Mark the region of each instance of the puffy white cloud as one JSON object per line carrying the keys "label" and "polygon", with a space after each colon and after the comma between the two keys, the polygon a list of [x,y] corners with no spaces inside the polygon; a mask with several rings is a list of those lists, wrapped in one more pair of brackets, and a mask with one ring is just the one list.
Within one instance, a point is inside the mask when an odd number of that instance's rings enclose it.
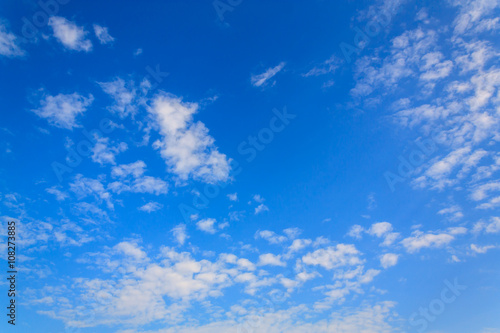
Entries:
{"label": "puffy white cloud", "polygon": [[182,102],[180,98],[169,94],[161,93],[154,99],[149,111],[156,121],[163,139],[155,143],[156,147],[160,149],[162,156],[165,160],[170,172],[174,173],[182,180],[186,180],[190,177],[209,183],[228,180],[230,168],[229,160],[225,155],[220,153],[215,145],[215,140],[208,134],[208,130],[202,122],[194,122],[193,116],[199,108],[198,104]]}
{"label": "puffy white cloud", "polygon": [[95,35],[99,40],[101,44],[105,44],[112,43],[115,39],[109,34],[108,29],[107,27],[103,27],[97,24],[94,24],[93,26]]}
{"label": "puffy white cloud", "polygon": [[255,235],[255,239],[261,238],[266,240],[271,244],[278,244],[286,241],[288,239],[285,236],[276,234],[275,232],[267,230],[263,230],[261,231],[257,231]]}
{"label": "puffy white cloud", "polygon": [[113,177],[126,177],[131,175],[135,178],[137,178],[141,176],[145,173],[146,168],[146,164],[141,160],[139,160],[135,162],[130,164],[125,164],[116,166],[112,168],[112,172],[111,173]]}
{"label": "puffy white cloud", "polygon": [[281,256],[279,255],[275,255],[271,253],[267,253],[259,256],[259,260],[258,265],[263,266],[267,265],[274,266],[282,266],[282,267],[286,266],[286,262],[281,261]]}
{"label": "puffy white cloud", "polygon": [[0,24],[0,55],[8,57],[13,57],[22,56],[26,53],[20,48],[16,36],[8,31],[5,25]]}
{"label": "puffy white cloud", "polygon": [[171,230],[176,241],[179,245],[184,245],[185,241],[190,237],[187,235],[186,226],[185,224],[180,224],[176,226]]}
{"label": "puffy white cloud", "polygon": [[387,268],[395,266],[398,263],[399,255],[391,253],[387,253],[383,255],[382,255],[380,259],[380,263],[383,268],[387,269]]}
{"label": "puffy white cloud", "polygon": [[144,205],[138,208],[139,210],[150,213],[161,209],[163,206],[163,205],[157,202],[149,202]]}
{"label": "puffy white cloud", "polygon": [[256,75],[251,76],[251,82],[253,86],[259,87],[265,84],[269,80],[282,70],[285,66],[285,62],[281,62],[281,63],[274,67],[267,69],[264,73]]}
{"label": "puffy white cloud", "polygon": [[365,230],[362,226],[358,225],[353,225],[347,234],[349,236],[357,239],[361,239],[362,238],[362,234]]}
{"label": "puffy white cloud", "polygon": [[109,95],[114,101],[114,104],[107,108],[112,112],[116,113],[122,118],[126,117],[130,115],[133,116],[137,113],[139,101],[140,97],[138,92],[133,81],[129,81],[127,82],[120,78],[116,78],[115,80],[108,82],[98,82],[98,83],[105,93]]}
{"label": "puffy white cloud", "polygon": [[346,266],[353,266],[360,265],[364,262],[360,257],[361,253],[356,249],[354,245],[348,244],[338,244],[338,245],[316,250],[316,251],[307,254],[302,257],[302,262],[307,265],[321,266],[327,270],[331,270],[335,268]]}
{"label": "puffy white cloud", "polygon": [[77,117],[83,114],[92,103],[93,101],[93,96],[85,97],[77,93],[71,94],[59,94],[55,96],[46,95],[40,102],[40,108],[31,110],[40,117],[46,119],[51,124],[57,127],[71,130],[76,127],[81,127],[77,122]]}
{"label": "puffy white cloud", "polygon": [[71,50],[78,51],[83,51],[88,52],[92,50],[92,44],[90,40],[86,39],[87,31],[85,31],[83,27],[77,26],[75,23],[62,17],[54,16],[50,18],[48,24],[52,27],[54,36],[61,43],[67,48]]}
{"label": "puffy white cloud", "polygon": [[237,193],[231,193],[233,194],[228,194],[227,197],[228,197],[230,201],[237,201],[238,199]]}
{"label": "puffy white cloud", "polygon": [[394,229],[393,228],[391,224],[387,222],[380,222],[372,225],[368,232],[370,235],[374,235],[378,237],[382,237]]}
{"label": "puffy white cloud", "polygon": [[212,218],[206,218],[208,219],[203,219],[197,222],[196,225],[199,230],[206,232],[210,234],[215,234],[216,232],[216,230],[214,226],[216,222],[216,220]]}
{"label": "puffy white cloud", "polygon": [[124,142],[119,143],[115,146],[109,146],[110,140],[109,138],[101,137],[96,136],[96,141],[94,146],[91,151],[93,152],[91,157],[93,161],[102,165],[106,164],[110,164],[114,165],[116,164],[115,160],[115,156],[121,152],[128,150],[128,145]]}
{"label": "puffy white cloud", "polygon": [[265,204],[261,204],[255,208],[254,213],[256,215],[266,211],[269,211],[269,209]]}
{"label": "puffy white cloud", "polygon": [[438,248],[446,246],[452,242],[455,238],[452,234],[443,232],[441,233],[425,233],[417,230],[412,233],[412,236],[406,238],[401,241],[402,244],[406,249],[409,253],[414,253],[419,251],[424,248]]}

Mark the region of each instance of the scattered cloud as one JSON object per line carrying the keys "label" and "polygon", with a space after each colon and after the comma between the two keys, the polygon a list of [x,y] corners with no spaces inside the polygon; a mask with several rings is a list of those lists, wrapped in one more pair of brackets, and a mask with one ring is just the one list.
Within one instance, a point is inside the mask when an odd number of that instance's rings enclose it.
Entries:
{"label": "scattered cloud", "polygon": [[50,17],[48,24],[51,26],[55,38],[68,49],[75,51],[81,51],[90,52],[92,49],[92,44],[90,40],[86,39],[87,31],[85,31],[83,27],[78,26],[73,22],[61,17],[55,16]]}
{"label": "scattered cloud", "polygon": [[215,140],[208,134],[208,130],[202,122],[195,122],[192,117],[198,110],[198,104],[184,102],[176,96],[162,93],[154,99],[149,111],[154,118],[163,138],[155,142],[154,147],[160,150],[162,156],[165,160],[170,172],[178,176],[180,180],[187,181],[190,177],[208,183],[213,183],[221,181],[225,181],[229,178],[230,160],[224,154],[220,153],[215,145]]}
{"label": "scattered cloud", "polygon": [[103,27],[97,24],[94,24],[93,26],[95,35],[99,40],[101,44],[107,44],[112,43],[115,39],[109,34],[108,29],[107,27]]}
{"label": "scattered cloud", "polygon": [[15,57],[24,56],[25,52],[19,45],[18,38],[12,33],[8,31],[6,26],[0,23],[0,55],[7,57]]}
{"label": "scattered cloud", "polygon": [[281,61],[281,63],[274,67],[267,69],[264,73],[256,75],[251,76],[251,84],[257,87],[260,87],[264,85],[285,67],[285,63]]}
{"label": "scattered cloud", "polygon": [[149,202],[144,205],[138,208],[139,210],[150,213],[156,211],[160,210],[163,206],[163,205],[157,202]]}
{"label": "scattered cloud", "polygon": [[71,94],[59,94],[55,96],[46,95],[40,102],[40,105],[38,109],[31,110],[40,117],[46,119],[52,125],[60,128],[72,130],[74,128],[82,126],[77,123],[77,117],[83,114],[92,103],[94,99],[92,95],[85,97],[77,93]]}

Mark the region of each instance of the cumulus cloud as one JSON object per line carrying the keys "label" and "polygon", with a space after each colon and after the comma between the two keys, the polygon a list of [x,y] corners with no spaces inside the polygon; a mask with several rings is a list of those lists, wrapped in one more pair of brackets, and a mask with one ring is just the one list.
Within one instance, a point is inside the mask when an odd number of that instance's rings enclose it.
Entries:
{"label": "cumulus cloud", "polygon": [[386,269],[394,266],[398,263],[399,255],[391,253],[388,253],[381,256],[380,261],[381,266]]}
{"label": "cumulus cloud", "polygon": [[93,161],[101,165],[108,164],[116,165],[115,159],[116,155],[127,150],[129,146],[125,142],[121,142],[114,146],[110,146],[110,140],[111,139],[97,136],[95,136],[96,142],[94,146],[91,151],[92,153],[91,157]]}
{"label": "cumulus cloud", "polygon": [[77,121],[77,117],[83,114],[92,103],[94,99],[92,95],[85,97],[77,93],[71,94],[59,94],[55,96],[46,95],[40,102],[40,105],[38,109],[31,110],[40,117],[46,119],[52,125],[57,127],[71,130],[76,127],[81,127]]}
{"label": "cumulus cloud", "polygon": [[185,224],[179,224],[172,229],[172,233],[176,241],[179,245],[184,245],[185,241],[190,237],[187,235],[186,226]]}
{"label": "cumulus cloud", "polygon": [[265,212],[265,211],[269,211],[269,209],[265,204],[261,204],[255,208],[254,213],[255,215]]}
{"label": "cumulus cloud", "polygon": [[48,25],[49,24],[53,30],[54,37],[62,44],[68,49],[76,51],[83,51],[88,52],[92,50],[92,44],[90,40],[86,39],[88,32],[84,30],[84,28],[76,25],[75,23],[62,17],[54,16],[49,19]]}
{"label": "cumulus cloud", "polygon": [[212,218],[206,218],[208,219],[203,219],[199,221],[196,223],[197,229],[198,229],[207,233],[211,234],[215,234],[216,232],[215,226],[216,220]]}
{"label": "cumulus cloud", "polygon": [[282,267],[286,266],[286,263],[281,260],[281,256],[279,255],[275,255],[271,253],[266,253],[268,254],[263,254],[259,256],[259,260],[258,265],[263,266],[269,265],[272,266],[282,266]]}
{"label": "cumulus cloud", "polygon": [[427,233],[417,230],[412,233],[412,236],[406,238],[401,241],[402,245],[406,248],[407,252],[412,253],[418,252],[424,248],[440,248],[449,245],[455,238],[451,232],[449,233],[443,232],[439,233],[435,233],[429,232]]}
{"label": "cumulus cloud", "polygon": [[354,266],[362,264],[364,262],[360,257],[361,253],[356,249],[354,245],[348,244],[338,244],[338,245],[317,250],[302,257],[302,262],[307,265],[320,266],[328,270],[331,270],[335,268],[346,266]]}
{"label": "cumulus cloud", "polygon": [[281,235],[279,235],[272,231],[267,230],[263,230],[261,231],[257,231],[255,235],[255,239],[257,239],[261,238],[266,240],[271,244],[278,244],[286,241],[288,237]]}
{"label": "cumulus cloud", "polygon": [[114,104],[107,109],[117,114],[122,118],[129,116],[133,116],[137,113],[138,107],[138,103],[139,93],[133,81],[126,81],[121,78],[116,78],[115,80],[108,82],[97,82],[103,91],[107,94],[114,100]]}
{"label": "cumulus cloud", "polygon": [[154,99],[149,111],[154,118],[162,136],[162,140],[155,141],[155,147],[159,149],[168,167],[169,171],[178,176],[180,180],[187,181],[190,177],[207,183],[211,183],[228,180],[230,167],[230,160],[223,154],[219,152],[214,139],[209,135],[208,130],[202,122],[195,122],[193,116],[198,110],[198,104],[184,102],[176,96],[162,93]]}

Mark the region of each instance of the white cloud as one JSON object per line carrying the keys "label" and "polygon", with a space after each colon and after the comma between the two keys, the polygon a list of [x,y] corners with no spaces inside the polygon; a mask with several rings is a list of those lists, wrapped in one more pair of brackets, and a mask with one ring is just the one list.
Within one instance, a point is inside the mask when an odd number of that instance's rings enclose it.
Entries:
{"label": "white cloud", "polygon": [[[455,19],[453,24],[454,28],[454,35],[459,36],[473,32],[477,33],[489,30],[495,30],[498,26],[498,18],[494,16],[496,11],[495,9],[499,7],[499,2],[495,0],[468,0],[466,1],[459,1],[451,2],[451,4],[460,8],[460,13]],[[487,18],[487,16],[493,16],[493,18]]]}
{"label": "white cloud", "polygon": [[378,237],[382,237],[394,229],[393,228],[391,224],[387,222],[379,222],[381,223],[376,223],[372,225],[368,232],[370,235],[374,235]]}
{"label": "white cloud", "polygon": [[442,215],[446,215],[450,217],[447,217],[452,221],[456,221],[460,220],[463,216],[462,210],[460,206],[456,205],[454,205],[452,206],[447,208],[441,209],[442,210],[438,211],[438,214]]}
{"label": "white cloud", "polygon": [[109,95],[114,100],[115,104],[107,108],[111,111],[118,114],[122,118],[126,117],[130,115],[135,115],[137,111],[137,103],[138,93],[134,82],[132,81],[125,82],[122,78],[117,78],[113,81],[107,82],[98,82],[98,83],[105,93]]}
{"label": "white cloud", "polygon": [[139,210],[150,213],[161,209],[163,206],[163,205],[157,202],[149,202],[144,205],[138,208]]}
{"label": "white cloud", "polygon": [[45,192],[55,195],[57,200],[59,201],[63,201],[67,198],[69,197],[67,193],[60,190],[57,187],[53,186],[55,187],[47,188]]}
{"label": "white cloud", "polygon": [[480,246],[473,244],[470,245],[471,250],[475,253],[481,254],[485,254],[488,250],[496,248],[497,247],[492,245],[484,246]]}
{"label": "white cloud", "polygon": [[256,215],[266,211],[269,211],[269,209],[265,204],[261,204],[255,208],[254,214]]}
{"label": "white cloud", "polygon": [[327,270],[331,270],[335,268],[346,266],[355,266],[360,265],[364,262],[360,257],[361,253],[356,249],[354,245],[348,244],[338,244],[338,245],[317,250],[302,257],[302,261],[307,265],[321,266]]}
{"label": "white cloud", "polygon": [[264,231],[257,231],[255,235],[255,239],[261,238],[266,240],[271,244],[278,244],[286,241],[287,239],[288,238],[282,235],[279,235],[272,231],[266,230],[262,230]]}
{"label": "white cloud", "polygon": [[17,37],[13,34],[7,31],[7,29],[4,25],[0,24],[0,55],[8,57],[12,57],[23,56],[25,53],[18,44]]}
{"label": "white cloud", "polygon": [[303,249],[312,244],[312,240],[308,239],[295,239],[289,247],[289,252],[292,253],[297,252]]}
{"label": "white cloud", "polygon": [[70,185],[70,190],[76,194],[80,200],[88,196],[92,196],[98,200],[106,202],[108,208],[112,209],[114,206],[111,199],[112,199],[111,194],[107,190],[104,185],[102,181],[98,179],[87,178],[80,174],[76,174],[74,181]]}
{"label": "white cloud", "polygon": [[418,230],[416,230],[411,234],[413,235],[400,241],[409,253],[414,253],[419,251],[424,248],[440,248],[446,246],[452,242],[455,238],[454,236],[448,233],[424,233]]}
{"label": "white cloud", "polygon": [[93,96],[85,97],[77,93],[71,94],[60,94],[53,96],[48,95],[40,101],[40,108],[31,110],[40,117],[46,119],[51,124],[57,127],[71,130],[76,127],[81,127],[77,122],[76,118],[84,113],[93,101]]}
{"label": "white cloud", "polygon": [[387,269],[387,268],[395,266],[397,264],[399,257],[399,255],[391,253],[386,253],[388,254],[384,254],[380,259],[380,263],[383,268]]}
{"label": "white cloud", "polygon": [[498,217],[492,217],[491,220],[492,222],[487,225],[485,229],[486,232],[489,233],[499,233],[500,231],[500,218]]}
{"label": "white cloud", "polygon": [[283,230],[283,231],[288,238],[289,239],[291,240],[297,238],[302,232],[302,230],[296,227],[291,227],[293,228],[288,228]]}
{"label": "white cloud", "polygon": [[125,241],[114,246],[114,250],[136,260],[145,260],[147,256],[145,252],[136,244],[131,242]]}
{"label": "white cloud", "polygon": [[98,38],[101,44],[105,44],[112,43],[115,39],[109,34],[108,29],[107,27],[103,27],[97,24],[94,24],[93,26],[96,37]]}
{"label": "white cloud", "polygon": [[48,24],[52,27],[55,39],[56,38],[67,48],[71,50],[78,51],[83,51],[88,52],[92,50],[92,44],[90,40],[86,39],[87,31],[82,27],[77,26],[74,22],[68,20],[62,17],[52,16],[54,17],[50,17]]}
{"label": "white cloud", "polygon": [[332,73],[332,75],[339,66],[341,61],[335,56],[333,56],[327,60],[322,64],[313,68],[306,73],[301,75],[305,77],[316,76],[318,76]]}
{"label": "white cloud", "polygon": [[362,237],[362,233],[365,231],[363,227],[359,225],[353,225],[347,234],[349,236],[357,239],[361,239]]}
{"label": "white cloud", "polygon": [[216,222],[216,220],[212,218],[206,218],[208,219],[203,219],[197,222],[196,225],[199,230],[206,232],[210,234],[215,234],[216,232],[216,230],[214,226]]}
{"label": "white cloud", "polygon": [[179,245],[184,245],[185,241],[190,237],[187,235],[186,226],[185,224],[180,224],[176,226],[171,230],[176,241]]}
{"label": "white cloud", "polygon": [[121,178],[129,176],[133,176],[134,178],[138,178],[144,174],[146,169],[146,164],[141,160],[139,160],[135,162],[130,164],[125,164],[116,166],[112,168],[112,172],[111,173],[113,177],[121,177]]}
{"label": "white cloud", "polygon": [[278,73],[284,68],[285,64],[286,63],[282,62],[281,63],[274,67],[267,69],[264,73],[257,75],[253,75],[251,78],[251,82],[253,86],[259,87],[263,85],[270,79],[276,75]]}
{"label": "white cloud", "polygon": [[168,193],[168,183],[159,178],[144,175],[146,168],[146,164],[140,160],[133,163],[115,166],[113,167],[111,172],[112,176],[120,179],[109,184],[108,188],[114,192],[119,194],[123,192],[148,193],[158,195]]}
{"label": "white cloud", "polygon": [[228,197],[230,201],[237,201],[238,199],[237,193],[231,193],[233,194],[228,194],[227,197]]}
{"label": "white cloud", "polygon": [[258,265],[263,266],[267,265],[274,266],[280,266],[285,267],[286,263],[282,261],[281,260],[281,256],[279,255],[275,255],[271,253],[266,253],[268,254],[263,254],[259,256],[259,260]]}
{"label": "white cloud", "polygon": [[190,177],[209,183],[228,180],[230,168],[229,160],[225,155],[220,153],[215,145],[215,140],[208,134],[208,130],[202,122],[194,122],[193,116],[197,111],[199,106],[195,103],[186,103],[176,96],[162,93],[155,98],[149,111],[155,119],[163,139],[154,144],[159,148],[162,156],[165,160],[170,172],[174,173],[182,180],[186,180]]}
{"label": "white cloud", "polygon": [[253,199],[255,202],[262,203],[266,200],[261,196],[262,195],[257,194],[253,196]]}
{"label": "white cloud", "polygon": [[121,152],[127,151],[128,147],[125,142],[121,142],[115,146],[109,146],[109,138],[95,136],[96,142],[92,150],[92,155],[91,157],[93,161],[101,165],[108,164],[116,165],[115,156]]}

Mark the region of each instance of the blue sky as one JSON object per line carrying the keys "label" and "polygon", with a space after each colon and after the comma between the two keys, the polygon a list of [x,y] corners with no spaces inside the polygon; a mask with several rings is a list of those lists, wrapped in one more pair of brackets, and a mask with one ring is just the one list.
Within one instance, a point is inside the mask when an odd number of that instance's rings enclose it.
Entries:
{"label": "blue sky", "polygon": [[[460,332],[500,333],[499,309],[500,157],[499,0],[417,1],[404,0],[279,2],[239,0],[202,1],[94,2],[55,0],[37,2],[8,0],[0,4],[0,42],[1,90],[0,155],[1,235],[6,241],[8,221],[17,221],[18,291],[16,328],[11,327],[3,314],[2,331],[35,332],[203,333],[254,332]],[[2,279],[0,304],[8,304],[6,279]],[[7,242],[1,241],[0,252],[6,276]]]}

